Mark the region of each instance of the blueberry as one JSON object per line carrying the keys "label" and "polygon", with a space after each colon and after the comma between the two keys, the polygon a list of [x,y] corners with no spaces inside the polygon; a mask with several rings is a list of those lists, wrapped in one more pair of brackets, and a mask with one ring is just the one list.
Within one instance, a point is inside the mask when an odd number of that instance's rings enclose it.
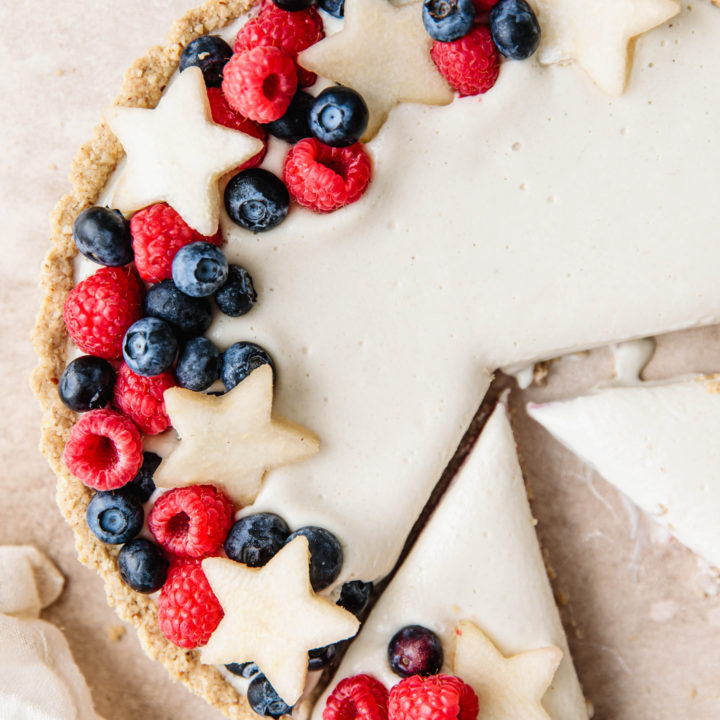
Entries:
{"label": "blueberry", "polygon": [[329,14],[337,18],[344,18],[344,8],[345,0],[317,0],[317,3],[320,8]]}
{"label": "blueberry", "polygon": [[238,342],[229,347],[223,354],[221,370],[221,379],[227,391],[231,390],[243,380],[254,370],[264,364],[270,364],[274,372],[274,364],[268,353],[258,345],[248,342]]}
{"label": "blueberry", "polygon": [[134,494],[142,504],[147,502],[155,490],[155,486],[153,478],[154,474],[161,462],[161,457],[152,452],[143,452],[143,464],[134,479],[123,488],[124,491]]}
{"label": "blueberry", "polygon": [[115,372],[111,364],[106,360],[93,356],[82,356],[70,362],[62,374],[59,384],[59,395],[65,405],[76,412],[83,412],[105,407],[112,397],[115,380]]}
{"label": "blueberry", "polygon": [[251,681],[248,687],[247,694],[247,698],[250,705],[254,712],[259,715],[277,718],[290,713],[292,708],[283,701],[263,674],[258,674]]}
{"label": "blueberry", "polygon": [[472,27],[475,17],[475,6],[473,0],[424,0],[423,7],[423,20],[426,31],[434,40],[442,42],[451,42],[459,39],[466,35]]}
{"label": "blueberry", "polygon": [[273,0],[274,4],[279,8],[286,11],[298,11],[307,9],[315,4],[315,0]]}
{"label": "blueberry", "polygon": [[142,528],[144,520],[144,513],[142,504],[134,494],[122,491],[110,491],[108,492],[97,492],[90,501],[86,510],[86,520],[91,530],[103,543],[112,544],[119,544],[127,542],[136,536]]}
{"label": "blueberry", "polygon": [[170,324],[179,339],[200,336],[209,328],[212,320],[212,310],[210,300],[206,298],[199,298],[191,297],[180,291],[170,278],[150,287],[146,294],[143,307],[144,315],[158,318]]}
{"label": "blueberry", "polygon": [[360,94],[350,88],[338,86],[325,89],[315,100],[310,112],[310,126],[313,133],[321,143],[339,148],[347,147],[359,141],[367,128],[369,117],[369,113],[366,103]]}
{"label": "blueberry", "polygon": [[210,387],[219,377],[221,364],[221,354],[215,345],[209,340],[203,337],[199,337],[187,341],[180,349],[175,373],[179,386],[195,391],[203,391]]}
{"label": "blueberry", "polygon": [[220,311],[231,317],[239,317],[249,312],[257,301],[257,295],[250,275],[247,270],[237,265],[230,265],[226,283],[215,293],[215,300]]}
{"label": "blueberry", "polygon": [[354,580],[343,584],[337,604],[352,613],[357,617],[361,617],[368,605],[373,589],[373,583]]}
{"label": "blueberry", "polygon": [[177,353],[177,341],[169,324],[157,318],[147,317],[136,322],[128,329],[123,340],[123,356],[130,369],[137,374],[144,376],[157,376],[170,368]]}
{"label": "blueberry", "polygon": [[247,662],[245,663],[234,663],[226,664],[225,667],[231,673],[246,679],[249,679],[258,674],[260,671],[256,663],[252,662]]}
{"label": "blueberry", "polygon": [[234,176],[227,185],[224,195],[225,207],[230,218],[237,224],[255,232],[262,232],[274,228],[284,220],[288,213],[290,200],[288,190],[282,181],[267,170],[256,168],[243,171]]}
{"label": "blueberry", "polygon": [[536,50],[540,41],[541,30],[536,16],[533,10],[525,0],[500,0],[490,11],[490,27],[492,38],[500,53],[513,60],[522,60],[531,56]]}
{"label": "blueberry", "polygon": [[319,591],[329,586],[339,575],[343,562],[343,550],[337,538],[327,530],[319,527],[309,526],[300,529],[290,535],[286,542],[290,542],[297,537],[301,535],[306,537],[308,541],[311,555],[310,570],[310,581],[314,590]]}
{"label": "blueberry", "polygon": [[135,591],[146,594],[155,592],[163,586],[167,578],[169,563],[164,551],[150,540],[139,538],[126,543],[120,550],[117,561],[121,578],[125,584]]}
{"label": "blueberry", "polygon": [[333,644],[326,647],[310,650],[309,653],[308,670],[313,671],[322,670],[333,662],[337,655],[337,644]]}
{"label": "blueberry", "polygon": [[240,562],[250,567],[259,567],[264,565],[282,548],[290,534],[290,530],[283,519],[273,513],[259,513],[241,518],[232,526],[225,542],[225,552],[230,559]]}
{"label": "blueberry", "polygon": [[310,110],[315,100],[313,96],[306,92],[298,91],[291,101],[285,114],[279,119],[269,123],[264,126],[271,135],[289,143],[294,144],[305,138],[312,137],[310,126]]}
{"label": "blueberry", "polygon": [[388,646],[388,657],[391,668],[397,675],[404,678],[414,675],[429,676],[439,673],[443,663],[444,655],[440,638],[431,630],[419,625],[411,625],[403,628],[394,635]]}
{"label": "blueberry", "polygon": [[209,296],[216,292],[226,281],[228,276],[228,265],[227,260],[222,252],[217,246],[207,242],[199,241],[187,245],[181,248],[174,257],[172,264],[172,274],[173,280],[178,289],[185,294],[196,298]]}
{"label": "blueberry", "polygon": [[180,73],[191,66],[196,66],[201,69],[207,87],[221,87],[224,67],[233,54],[232,48],[220,37],[216,35],[208,35],[197,38],[189,43],[182,53],[179,62]]}
{"label": "blueberry", "polygon": [[78,250],[89,259],[101,265],[117,267],[125,265],[133,261],[134,256],[129,226],[120,211],[110,209],[103,207],[92,207],[83,211],[77,218],[73,226],[73,237]]}

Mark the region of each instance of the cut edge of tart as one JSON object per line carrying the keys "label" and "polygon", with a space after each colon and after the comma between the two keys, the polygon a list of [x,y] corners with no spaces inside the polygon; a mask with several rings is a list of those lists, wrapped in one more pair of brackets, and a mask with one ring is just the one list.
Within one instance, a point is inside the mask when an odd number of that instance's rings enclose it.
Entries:
{"label": "cut edge of tart", "polygon": [[[232,687],[215,667],[201,664],[198,651],[189,651],[175,646],[163,635],[157,622],[157,605],[150,597],[134,592],[122,582],[116,566],[117,548],[104,544],[96,538],[85,521],[85,511],[93,492],[72,476],[62,462],[63,450],[77,416],[60,401],[58,384],[66,363],[67,337],[63,316],[65,298],[74,285],[73,260],[77,253],[72,234],[73,221],[80,212],[94,204],[124,154],[121,146],[105,122],[101,122],[94,130],[91,140],[82,146],[72,162],[70,173],[71,191],[59,201],[50,218],[51,247],[44,260],[41,275],[42,303],[31,340],[39,361],[31,376],[30,385],[43,410],[40,448],[57,476],[56,501],[73,531],[78,558],[84,565],[98,572],[103,579],[108,602],[122,619],[136,627],[141,645],[150,658],[162,662],[174,680],[182,681],[192,692],[232,719],[255,718],[246,698]],[[127,69],[121,91],[113,103],[117,106],[151,108],[156,106],[178,64],[182,50],[192,40],[226,26],[256,5],[257,0],[209,0],[176,21],[163,44],[152,47]]]}

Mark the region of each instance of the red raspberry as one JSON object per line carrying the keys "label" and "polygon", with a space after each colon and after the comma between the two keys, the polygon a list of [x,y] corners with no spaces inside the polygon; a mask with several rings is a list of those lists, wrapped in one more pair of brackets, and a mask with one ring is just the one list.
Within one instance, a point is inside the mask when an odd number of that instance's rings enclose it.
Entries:
{"label": "red raspberry", "polygon": [[250,120],[232,108],[229,104],[220,88],[211,87],[207,89],[213,122],[234,129],[261,140],[263,144],[263,149],[248,161],[237,168],[235,172],[257,167],[262,163],[266,153],[266,147],[267,133],[262,126]]}
{"label": "red raspberry", "polygon": [[164,203],[159,203],[148,207],[134,214],[130,221],[130,226],[135,257],[135,264],[141,278],[147,282],[156,283],[171,277],[172,260],[180,248],[195,241],[205,241],[218,245],[222,245],[222,237],[219,233],[211,237],[203,236],[191,228],[172,207]]}
{"label": "red raspberry", "polygon": [[[289,12],[280,9],[272,2],[266,2],[259,13],[239,30],[234,48],[236,54],[256,47],[271,46],[281,49],[297,63],[297,54],[324,38],[323,19],[314,7],[305,10]],[[297,66],[298,87],[308,87],[314,84],[317,78],[316,74]]]}
{"label": "red raspberry", "polygon": [[213,553],[225,539],[233,521],[234,507],[229,499],[212,485],[198,485],[170,490],[161,496],[154,505],[148,519],[148,528],[160,545],[170,552],[180,557],[199,558]]}
{"label": "red raspberry", "polygon": [[95,410],[83,415],[73,427],[62,457],[69,470],[87,486],[99,490],[113,490],[124,486],[134,478],[143,463],[143,449],[140,433],[132,421],[120,413],[112,410]]}
{"label": "red raspberry", "polygon": [[291,149],[287,157],[284,168],[284,179],[290,193],[299,204],[317,212],[324,213],[330,212],[357,201],[364,193],[370,181],[371,175],[371,161],[361,144],[357,143],[347,148],[336,148],[325,145],[313,137],[302,140]]}
{"label": "red raspberry", "polygon": [[473,0],[476,10],[477,14],[489,12],[495,4],[497,4],[498,0]]}
{"label": "red raspberry", "polygon": [[363,674],[343,679],[336,687],[328,699],[323,714],[323,720],[387,720],[387,708],[388,692],[384,685],[372,676]]}
{"label": "red raspberry", "polygon": [[185,648],[195,648],[206,644],[222,619],[224,612],[217,598],[213,592],[198,560],[178,560],[170,568],[166,582],[162,588],[158,601],[158,620],[161,631],[175,645]]}
{"label": "red raspberry", "polygon": [[267,46],[254,48],[232,56],[224,68],[222,90],[230,106],[252,120],[262,123],[267,123],[278,119],[284,115],[297,89],[297,75],[294,63],[288,55],[278,48]]}
{"label": "red raspberry", "polygon": [[452,87],[462,96],[483,94],[493,87],[498,77],[500,64],[500,55],[492,39],[489,28],[485,25],[477,25],[461,39],[449,43],[433,42],[431,55],[438,69]]}
{"label": "red raspberry", "polygon": [[167,372],[153,377],[145,377],[136,374],[124,362],[118,370],[114,393],[113,405],[131,419],[144,434],[153,435],[163,432],[170,426],[170,421],[166,413],[163,394],[165,390],[176,385],[173,375]]}
{"label": "red raspberry", "polygon": [[107,359],[115,359],[122,356],[122,340],[128,328],[142,316],[142,287],[133,270],[129,268],[103,267],[81,282],[69,293],[64,306],[64,320],[71,338],[83,352]]}
{"label": "red raspberry", "polygon": [[479,711],[478,697],[472,688],[457,677],[444,674],[440,674],[428,677],[412,676],[402,681],[391,689],[388,700],[388,714],[389,720],[462,720],[477,720]]}

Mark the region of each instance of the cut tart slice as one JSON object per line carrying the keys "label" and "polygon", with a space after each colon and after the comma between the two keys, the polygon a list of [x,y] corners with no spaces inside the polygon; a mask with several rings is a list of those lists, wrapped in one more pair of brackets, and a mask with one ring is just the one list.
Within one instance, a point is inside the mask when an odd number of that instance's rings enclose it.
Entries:
{"label": "cut tart slice", "polygon": [[528,414],[685,545],[715,567],[720,569],[720,481],[720,454],[715,431],[720,430],[720,384],[715,378],[697,378],[674,382],[602,389],[588,395],[563,401],[528,405]]}
{"label": "cut tart slice", "polygon": [[[408,626],[419,626],[434,632],[440,641],[445,662],[436,663],[429,670],[460,673],[460,678],[472,686],[477,664],[488,663],[484,671],[478,670],[474,688],[480,697],[490,692],[485,705],[521,707],[521,714],[491,715],[506,720],[549,717],[553,720],[578,720],[588,715],[543,561],[505,407],[501,404],[496,408],[472,450],[408,556],[371,613],[342,662],[330,686],[314,711],[313,720],[320,720],[328,698],[342,679],[368,673],[390,688],[402,679],[389,665],[389,647],[394,635]],[[513,672],[512,664],[501,661],[502,656],[517,656],[543,650],[527,664],[527,678]],[[536,692],[533,677],[545,685],[535,700],[536,714],[526,714],[533,703],[528,697]],[[479,633],[484,637],[457,639],[466,622],[468,635]],[[453,666],[455,644],[464,643]],[[540,658],[550,648],[550,657]],[[509,692],[517,702],[506,699]],[[413,658],[423,654],[415,650]]]}

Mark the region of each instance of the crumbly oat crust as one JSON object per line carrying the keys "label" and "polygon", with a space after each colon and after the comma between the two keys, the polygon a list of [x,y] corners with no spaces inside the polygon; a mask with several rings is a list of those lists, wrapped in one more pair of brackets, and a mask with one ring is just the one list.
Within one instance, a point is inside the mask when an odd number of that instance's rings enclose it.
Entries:
{"label": "crumbly oat crust", "polygon": [[[251,720],[256,717],[244,696],[236,692],[215,667],[200,664],[198,652],[177,648],[165,638],[158,627],[156,604],[146,596],[134,592],[122,583],[116,568],[117,549],[103,544],[90,532],[85,520],[85,510],[92,493],[72,476],[62,462],[62,452],[77,416],[59,400],[58,382],[66,363],[67,336],[62,314],[65,298],[73,286],[73,260],[77,251],[72,238],[72,225],[78,214],[95,202],[123,154],[122,147],[104,123],[100,123],[95,129],[91,140],[82,147],[74,159],[70,174],[71,192],[58,203],[51,216],[51,248],[43,263],[41,282],[45,295],[31,340],[40,361],[31,378],[31,386],[43,409],[41,449],[57,476],[57,503],[73,530],[79,560],[103,576],[108,601],[122,619],[136,626],[142,646],[150,657],[163,663],[174,680],[180,680],[193,692],[234,720]],[[135,107],[155,107],[176,67],[183,48],[194,38],[218,30],[249,10],[259,0],[209,0],[175,22],[163,45],[153,47],[127,70],[116,105]]]}

